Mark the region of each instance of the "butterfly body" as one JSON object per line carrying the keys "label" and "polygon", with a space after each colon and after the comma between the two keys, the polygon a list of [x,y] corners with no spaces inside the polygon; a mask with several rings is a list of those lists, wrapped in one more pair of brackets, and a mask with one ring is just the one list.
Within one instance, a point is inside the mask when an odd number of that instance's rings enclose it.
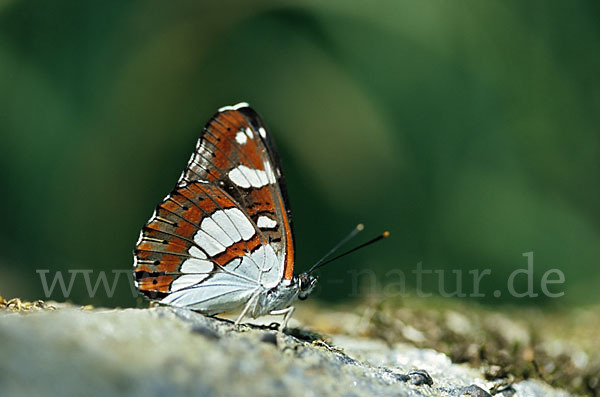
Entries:
{"label": "butterfly body", "polygon": [[239,320],[246,315],[254,318],[273,312],[286,314],[284,325],[293,310],[291,305],[295,299],[306,297],[314,287],[316,278],[306,273],[293,276],[294,244],[291,217],[284,180],[277,151],[264,124],[256,112],[244,103],[220,109],[203,129],[195,150],[174,189],[159,205],[142,230],[134,252],[134,270],[136,286],[141,293],[164,304],[191,308],[205,314],[210,315],[242,309]]}

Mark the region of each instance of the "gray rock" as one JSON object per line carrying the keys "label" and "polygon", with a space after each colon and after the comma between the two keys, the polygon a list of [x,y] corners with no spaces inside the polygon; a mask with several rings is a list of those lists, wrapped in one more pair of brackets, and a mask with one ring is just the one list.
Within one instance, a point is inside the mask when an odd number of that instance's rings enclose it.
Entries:
{"label": "gray rock", "polygon": [[[241,326],[236,328],[229,322],[203,316],[187,310],[166,308],[86,311],[68,307],[53,311],[41,311],[28,314],[0,313],[0,392],[2,396],[126,395],[130,396],[199,395],[237,396],[241,395],[334,396],[461,396],[467,390],[476,390],[475,385],[485,393],[495,384],[484,380],[481,371],[452,363],[444,354],[403,344],[389,346],[380,341],[333,335],[333,344],[327,343],[299,330],[285,334],[266,327]],[[568,396],[564,392],[535,381],[514,384],[515,396]]]}

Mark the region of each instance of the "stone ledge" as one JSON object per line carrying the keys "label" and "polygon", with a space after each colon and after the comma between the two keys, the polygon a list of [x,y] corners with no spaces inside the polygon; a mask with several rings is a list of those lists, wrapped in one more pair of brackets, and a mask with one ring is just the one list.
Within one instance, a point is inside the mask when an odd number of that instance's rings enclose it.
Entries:
{"label": "stone ledge", "polygon": [[[58,306],[58,310],[40,310],[25,314],[4,312],[0,316],[0,388],[4,395],[140,395],[154,396],[173,395],[267,395],[301,396],[348,395],[409,396],[486,396],[495,383],[486,381],[479,370],[451,363],[445,354],[400,343],[390,346],[379,340],[339,335],[332,335],[330,342],[300,328],[292,329],[285,334],[263,327],[245,325],[235,328],[227,321],[206,317],[188,310],[162,307],[149,309],[103,309],[83,310],[68,306]],[[535,396],[568,396],[566,392],[554,389],[538,381],[522,381],[496,395]]]}

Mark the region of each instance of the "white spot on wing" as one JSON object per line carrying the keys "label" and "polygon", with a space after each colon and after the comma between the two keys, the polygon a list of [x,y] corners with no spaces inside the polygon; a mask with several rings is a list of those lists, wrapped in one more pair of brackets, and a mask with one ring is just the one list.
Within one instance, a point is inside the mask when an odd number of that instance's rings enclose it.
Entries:
{"label": "white spot on wing", "polygon": [[230,218],[230,220],[234,223],[237,230],[241,235],[241,239],[248,240],[253,236],[255,232],[254,228],[251,223],[245,215],[237,208],[232,208],[230,209],[226,209],[225,211]]}
{"label": "white spot on wing", "polygon": [[253,138],[253,133],[251,129],[250,128],[246,128],[245,131],[247,136],[251,139]]}
{"label": "white spot on wing", "polygon": [[[225,249],[242,240],[249,240],[255,233],[253,226],[247,217],[237,208],[231,208],[215,211],[211,216],[204,219],[201,223],[200,228],[194,237],[196,244],[211,256],[219,253],[225,251]],[[205,259],[203,252],[195,247],[190,248],[190,255],[196,256],[201,259]]]}
{"label": "white spot on wing", "polygon": [[231,181],[238,186],[245,188],[254,187],[259,188],[275,181],[275,179],[271,168],[267,166],[267,171],[252,169],[244,165],[241,165],[229,171],[228,175]]}
{"label": "white spot on wing", "polygon": [[266,132],[264,128],[262,127],[259,128],[259,133],[261,136],[261,137],[266,139]]}
{"label": "white spot on wing", "polygon": [[211,261],[193,258],[187,258],[183,263],[181,267],[181,273],[195,273],[202,274],[206,275],[213,270],[213,265]]}
{"label": "white spot on wing", "polygon": [[279,268],[283,269],[283,266],[278,266],[279,262],[278,258],[273,249],[270,245],[262,245],[250,255],[245,256],[241,266],[255,266],[256,262],[261,270],[260,283],[266,288],[272,288],[279,284],[283,273],[279,271]]}
{"label": "white spot on wing", "polygon": [[192,246],[189,250],[188,252],[192,257],[201,259],[205,259],[207,258],[206,254],[197,247],[196,246]]}
{"label": "white spot on wing", "polygon": [[247,137],[245,133],[241,131],[236,134],[236,138],[235,138],[238,144],[242,145],[246,144],[247,140]]}
{"label": "white spot on wing", "polygon": [[277,222],[266,216],[259,216],[258,220],[257,221],[257,226],[260,228],[273,228],[277,226]]}
{"label": "white spot on wing", "polygon": [[228,110],[236,110],[240,108],[247,107],[249,107],[249,104],[245,102],[241,102],[237,104],[230,106],[225,106],[218,109],[219,113],[220,112]]}
{"label": "white spot on wing", "polygon": [[273,170],[270,163],[268,161],[264,163],[267,178],[269,182],[270,183],[276,183],[276,178],[273,172]]}
{"label": "white spot on wing", "polygon": [[215,218],[217,214],[221,213],[223,211],[219,211],[209,218],[204,219],[201,224],[201,229],[213,238],[222,245],[226,247],[231,246],[234,242],[230,236],[229,238],[229,228],[219,224],[212,218]]}
{"label": "white spot on wing", "polygon": [[[230,218],[228,210],[221,210],[215,212],[211,217],[215,224],[228,236],[228,240],[233,240],[233,242],[237,242],[241,240],[241,236],[236,227]],[[224,244],[228,245],[232,244],[224,240]]]}
{"label": "white spot on wing", "polygon": [[177,291],[189,287],[198,283],[205,279],[209,275],[205,274],[192,274],[190,275],[184,275],[173,281],[171,285],[171,291]]}
{"label": "white spot on wing", "polygon": [[194,236],[194,242],[208,254],[208,255],[213,256],[220,253],[225,251],[226,247],[220,244],[203,230],[200,228]]}

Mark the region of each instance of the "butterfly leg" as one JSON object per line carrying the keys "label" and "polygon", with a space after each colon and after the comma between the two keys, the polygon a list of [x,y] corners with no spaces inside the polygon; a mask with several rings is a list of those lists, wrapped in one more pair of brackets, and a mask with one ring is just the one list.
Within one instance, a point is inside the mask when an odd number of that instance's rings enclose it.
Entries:
{"label": "butterfly leg", "polygon": [[258,294],[254,294],[248,301],[245,305],[242,311],[234,323],[234,326],[238,326],[246,315],[251,307],[254,303],[258,297]]}
{"label": "butterfly leg", "polygon": [[282,323],[280,324],[279,331],[283,332],[283,331],[287,326],[287,324],[293,313],[295,309],[294,306],[290,306],[290,307],[283,309],[270,312],[269,314],[274,315],[284,315],[284,317]]}

